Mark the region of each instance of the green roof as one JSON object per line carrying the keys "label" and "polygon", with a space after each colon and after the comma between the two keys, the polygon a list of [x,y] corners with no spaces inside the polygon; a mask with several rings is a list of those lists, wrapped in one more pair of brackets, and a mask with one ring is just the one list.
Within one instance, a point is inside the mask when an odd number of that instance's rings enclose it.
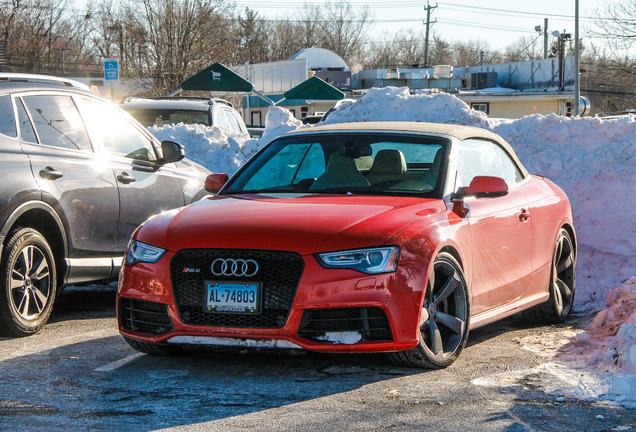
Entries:
{"label": "green roof", "polygon": [[340,100],[344,98],[345,94],[333,86],[319,78],[314,76],[284,93],[286,99],[324,100]]}
{"label": "green roof", "polygon": [[207,91],[245,92],[250,92],[254,85],[223,65],[217,62],[184,81],[181,85],[182,90]]}

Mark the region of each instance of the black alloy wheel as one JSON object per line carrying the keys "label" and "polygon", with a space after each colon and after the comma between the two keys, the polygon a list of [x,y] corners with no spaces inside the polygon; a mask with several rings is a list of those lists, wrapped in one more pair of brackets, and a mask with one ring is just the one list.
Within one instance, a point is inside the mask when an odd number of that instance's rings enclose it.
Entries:
{"label": "black alloy wheel", "polygon": [[44,237],[36,230],[29,228],[22,228],[16,230],[12,233],[3,253],[0,270],[1,277],[0,302],[0,334],[7,336],[24,336],[32,334],[40,330],[47,321],[51,313],[57,289],[55,263],[52,251]]}
{"label": "black alloy wheel", "polygon": [[572,310],[575,292],[576,252],[572,239],[567,230],[561,228],[558,235],[555,243],[551,268],[550,282],[548,288],[549,297],[547,301],[521,313],[522,318],[528,320],[543,323],[563,323],[567,321]]}
{"label": "black alloy wheel", "polygon": [[391,354],[392,359],[398,364],[411,367],[426,368],[440,368],[447,367],[455,361],[464,347],[467,339],[470,313],[468,291],[466,282],[460,265],[450,254],[440,253],[435,259],[424,298],[419,326],[420,336],[419,344],[411,350]]}
{"label": "black alloy wheel", "polygon": [[567,231],[562,229],[556,243],[551,275],[552,291],[554,295],[554,306],[556,314],[561,322],[565,321],[571,312],[574,298],[575,286],[575,267],[576,263],[574,247]]}

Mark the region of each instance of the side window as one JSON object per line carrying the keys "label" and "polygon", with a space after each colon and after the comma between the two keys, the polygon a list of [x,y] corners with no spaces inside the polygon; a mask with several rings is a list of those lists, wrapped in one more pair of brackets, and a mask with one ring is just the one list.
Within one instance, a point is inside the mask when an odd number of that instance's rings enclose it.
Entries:
{"label": "side window", "polygon": [[469,185],[472,179],[476,176],[491,176],[503,178],[510,187],[523,180],[522,175],[511,158],[500,146],[490,141],[475,139],[468,139],[461,142],[459,148],[457,187],[465,187]]}
{"label": "side window", "polygon": [[30,115],[41,144],[74,150],[91,151],[91,145],[84,126],[71,96],[51,95],[38,95],[36,96],[24,96],[23,100]]}
{"label": "side window", "polygon": [[231,128],[226,118],[223,110],[218,110],[215,115],[214,122],[214,126],[225,129],[227,129],[231,130]]}
{"label": "side window", "polygon": [[0,97],[0,133],[13,138],[17,138],[17,133],[14,114],[11,100],[11,96],[5,95]]}
{"label": "side window", "polygon": [[135,159],[149,161],[156,161],[157,157],[155,151],[152,141],[143,134],[118,111],[113,107],[103,102],[89,99],[82,99],[82,111],[89,129],[94,137],[99,140],[103,149],[108,153]]}
{"label": "side window", "polygon": [[230,126],[230,129],[235,133],[239,134],[242,132],[238,122],[234,115],[232,111],[228,110],[223,110],[223,111]]}
{"label": "side window", "polygon": [[37,143],[37,139],[32,125],[25,108],[21,100],[16,99],[16,104],[17,106],[20,137],[23,141],[33,143]]}

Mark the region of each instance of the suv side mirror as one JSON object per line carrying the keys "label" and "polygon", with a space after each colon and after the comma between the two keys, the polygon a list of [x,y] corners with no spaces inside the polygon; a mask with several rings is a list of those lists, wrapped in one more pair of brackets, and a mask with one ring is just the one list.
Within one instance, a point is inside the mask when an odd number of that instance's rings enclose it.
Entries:
{"label": "suv side mirror", "polygon": [[185,157],[185,147],[178,143],[171,141],[162,141],[161,145],[162,149],[163,157],[161,161],[163,163],[170,163],[177,162],[181,160]]}
{"label": "suv side mirror", "polygon": [[212,193],[216,193],[226,184],[229,179],[228,175],[224,173],[219,173],[217,174],[211,174],[207,176],[204,186],[205,190]]}
{"label": "suv side mirror", "polygon": [[507,195],[509,191],[507,184],[502,178],[490,176],[475,176],[472,180],[469,186],[459,190],[457,194],[459,199],[469,196],[474,196],[477,198],[488,198],[501,197]]}

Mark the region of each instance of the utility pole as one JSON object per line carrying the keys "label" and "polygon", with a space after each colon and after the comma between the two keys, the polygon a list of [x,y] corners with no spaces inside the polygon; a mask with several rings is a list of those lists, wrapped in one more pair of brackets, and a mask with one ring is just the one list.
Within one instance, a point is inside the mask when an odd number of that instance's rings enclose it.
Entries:
{"label": "utility pole", "polygon": [[574,77],[574,116],[580,116],[580,68],[579,25],[579,0],[575,0],[575,54]]}
{"label": "utility pole", "polygon": [[544,39],[544,59],[548,58],[548,18],[544,18],[544,29],[543,33]]}
{"label": "utility pole", "polygon": [[428,54],[429,40],[430,26],[436,22],[436,20],[432,22],[430,21],[431,10],[437,8],[437,2],[435,6],[431,6],[427,1],[426,12],[427,10],[427,18],[425,23],[426,27],[425,38],[425,44],[424,63],[424,67],[428,67]]}

